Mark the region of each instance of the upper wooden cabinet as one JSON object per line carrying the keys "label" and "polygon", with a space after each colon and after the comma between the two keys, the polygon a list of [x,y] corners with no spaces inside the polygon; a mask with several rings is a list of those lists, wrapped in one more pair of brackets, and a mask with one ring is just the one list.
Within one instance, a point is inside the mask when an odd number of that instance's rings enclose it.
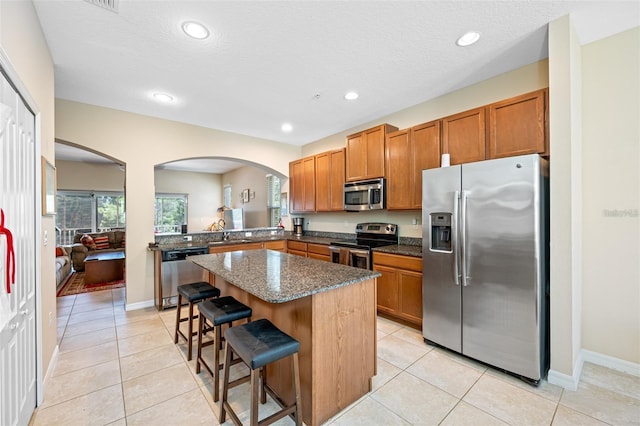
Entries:
{"label": "upper wooden cabinet", "polygon": [[398,130],[398,128],[387,124],[384,124],[355,134],[347,136],[346,149],[346,181],[353,181],[383,177],[385,172],[385,140],[387,133]]}
{"label": "upper wooden cabinet", "polygon": [[546,124],[547,104],[547,90],[543,89],[489,105],[488,109],[489,113],[489,137],[487,153],[487,158],[496,158],[537,153],[542,154],[546,153],[547,128]]}
{"label": "upper wooden cabinet", "polygon": [[311,212],[315,211],[315,156],[310,156],[290,163],[290,177],[291,209],[292,212]]}
{"label": "upper wooden cabinet", "polygon": [[485,107],[475,109],[450,116],[442,119],[442,153],[448,153],[450,156],[450,164],[452,165],[484,160],[486,159],[485,111]]}
{"label": "upper wooden cabinet", "polygon": [[394,132],[387,135],[385,150],[387,186],[387,209],[391,210],[404,209],[420,209],[422,202],[422,170],[439,167],[440,163],[440,120],[415,126],[410,129]]}
{"label": "upper wooden cabinet", "polygon": [[315,155],[316,173],[315,181],[316,187],[316,211],[344,211],[343,196],[343,188],[345,180],[345,149],[341,149]]}

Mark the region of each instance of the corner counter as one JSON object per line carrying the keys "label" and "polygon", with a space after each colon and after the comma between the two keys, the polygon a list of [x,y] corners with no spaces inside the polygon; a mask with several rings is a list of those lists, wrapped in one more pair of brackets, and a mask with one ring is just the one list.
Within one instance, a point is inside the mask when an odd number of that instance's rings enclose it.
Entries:
{"label": "corner counter", "polygon": [[[193,262],[211,272],[211,281],[225,295],[231,295],[253,309],[253,319],[268,318],[278,327],[300,342],[300,375],[302,390],[303,419],[306,424],[314,426],[321,424],[363,396],[371,390],[371,381],[376,372],[376,279],[380,273],[264,249],[260,250],[240,251],[188,257]],[[293,400],[291,384],[291,359],[284,359],[270,365],[267,371],[269,383],[287,403]]]}

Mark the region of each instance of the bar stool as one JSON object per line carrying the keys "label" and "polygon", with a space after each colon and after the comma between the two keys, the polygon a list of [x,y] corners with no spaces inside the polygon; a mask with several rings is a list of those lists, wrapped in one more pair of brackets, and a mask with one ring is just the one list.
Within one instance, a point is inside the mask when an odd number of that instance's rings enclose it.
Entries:
{"label": "bar stool", "polygon": [[[213,378],[213,399],[216,403],[219,399],[219,371],[222,367],[220,360],[220,351],[222,339],[222,324],[228,324],[231,328],[233,322],[243,319],[250,320],[252,313],[252,309],[230,296],[226,296],[215,299],[205,300],[198,305],[199,314],[200,314],[198,330],[196,373],[200,373],[201,363]],[[202,356],[202,348],[214,344],[214,362],[213,366],[209,366]],[[214,336],[213,340],[203,343],[203,334],[214,329]],[[213,326],[208,329],[205,324],[207,319]],[[235,360],[240,362],[240,359]]]}
{"label": "bar stool", "polygon": [[[193,320],[199,316],[194,317],[193,308],[195,304],[204,300],[220,296],[220,290],[205,282],[197,282],[183,285],[177,286],[178,297],[176,315],[176,325],[174,339],[174,344],[178,343],[179,336],[182,336],[188,344],[188,361],[192,360],[192,339],[195,334],[193,331]],[[189,311],[188,317],[182,318],[181,313],[182,301],[183,297],[188,301]],[[188,320],[188,338],[180,329],[180,323]]]}
{"label": "bar stool", "polygon": [[[261,319],[228,329],[225,333],[225,354],[223,388],[219,423],[225,423],[227,410],[235,425],[242,425],[227,399],[229,389],[247,381],[251,381],[251,409],[250,413],[251,425],[268,425],[288,415],[292,415],[297,425],[302,425],[302,414],[298,356],[299,342],[283,332],[266,319]],[[292,355],[292,370],[295,402],[287,407],[268,385],[266,378],[266,365]],[[259,382],[262,376],[261,404],[266,403],[266,392],[283,408],[279,411],[258,422],[258,404]],[[252,370],[248,375],[229,383],[229,370],[233,352]]]}

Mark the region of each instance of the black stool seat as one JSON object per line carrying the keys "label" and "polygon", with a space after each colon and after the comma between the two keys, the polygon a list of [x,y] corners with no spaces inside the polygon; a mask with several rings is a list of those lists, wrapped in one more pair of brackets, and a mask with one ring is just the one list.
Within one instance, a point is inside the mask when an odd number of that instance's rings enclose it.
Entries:
{"label": "black stool seat", "polygon": [[[252,322],[228,329],[225,334],[226,343],[224,368],[223,391],[219,419],[220,424],[224,423],[228,413],[235,425],[241,425],[240,420],[228,401],[228,389],[249,381],[251,389],[250,424],[254,426],[266,426],[286,416],[290,416],[298,426],[302,426],[302,415],[298,353],[300,346],[299,342],[279,329],[267,319],[260,319]],[[294,401],[288,404],[277,395],[267,382],[267,372],[268,364],[291,356],[291,361]],[[251,369],[249,375],[230,382],[230,366],[233,352]],[[258,399],[264,405],[268,393],[282,409],[258,422]]]}
{"label": "black stool seat", "polygon": [[[187,360],[192,360],[192,339],[195,334],[193,331],[193,320],[199,316],[194,314],[194,304],[203,300],[220,296],[220,290],[206,282],[195,282],[177,286],[178,297],[176,313],[176,324],[174,336],[174,343],[177,344],[179,340],[179,337],[183,337],[186,341],[188,345],[187,352]],[[183,298],[188,302],[189,312],[188,317],[182,318],[181,313]],[[188,322],[188,331],[186,335],[180,330],[180,322]]]}
{"label": "black stool seat", "polygon": [[230,296],[226,296],[215,299],[207,300],[198,305],[198,309],[203,316],[212,322],[213,325],[216,326],[251,317],[252,313],[252,309],[236,300],[236,299]]}
{"label": "black stool seat", "polygon": [[186,284],[178,286],[177,289],[178,293],[184,297],[188,302],[194,302],[215,297],[219,297],[221,293],[219,289],[214,287],[206,282],[196,282],[194,283]]}
{"label": "black stool seat", "polygon": [[299,348],[299,342],[280,330],[267,319],[261,319],[226,331],[225,338],[236,354],[253,370],[298,352]]}
{"label": "black stool seat", "polygon": [[[198,327],[196,374],[200,374],[202,364],[213,378],[213,399],[216,403],[219,399],[219,381],[220,375],[219,371],[222,366],[220,359],[220,351],[222,339],[222,325],[227,324],[231,330],[232,322],[245,319],[249,321],[252,314],[252,309],[230,296],[227,296],[219,298],[206,300],[198,304],[198,308],[200,315]],[[202,348],[209,345],[214,345],[214,358],[213,365],[209,365],[202,356]],[[213,339],[205,343],[203,341],[203,335],[214,329],[214,335]],[[210,327],[205,327],[205,319],[214,324]],[[240,359],[235,360],[240,362]]]}

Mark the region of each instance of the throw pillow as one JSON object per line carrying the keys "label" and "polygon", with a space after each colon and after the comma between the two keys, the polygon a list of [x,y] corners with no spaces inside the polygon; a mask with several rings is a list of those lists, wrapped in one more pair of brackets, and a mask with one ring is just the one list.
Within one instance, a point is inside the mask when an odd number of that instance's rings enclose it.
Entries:
{"label": "throw pillow", "polygon": [[108,236],[99,236],[94,238],[95,245],[95,249],[97,250],[108,249],[109,247],[109,240]]}
{"label": "throw pillow", "polygon": [[91,250],[95,250],[95,244],[94,240],[90,235],[86,234],[84,234],[81,239],[80,242],[85,246]]}
{"label": "throw pillow", "polygon": [[121,242],[121,248],[125,248],[126,246],[126,236],[123,236]]}
{"label": "throw pillow", "polygon": [[56,251],[55,256],[57,257],[64,256],[65,254],[64,249],[63,251],[62,247],[56,247]]}

